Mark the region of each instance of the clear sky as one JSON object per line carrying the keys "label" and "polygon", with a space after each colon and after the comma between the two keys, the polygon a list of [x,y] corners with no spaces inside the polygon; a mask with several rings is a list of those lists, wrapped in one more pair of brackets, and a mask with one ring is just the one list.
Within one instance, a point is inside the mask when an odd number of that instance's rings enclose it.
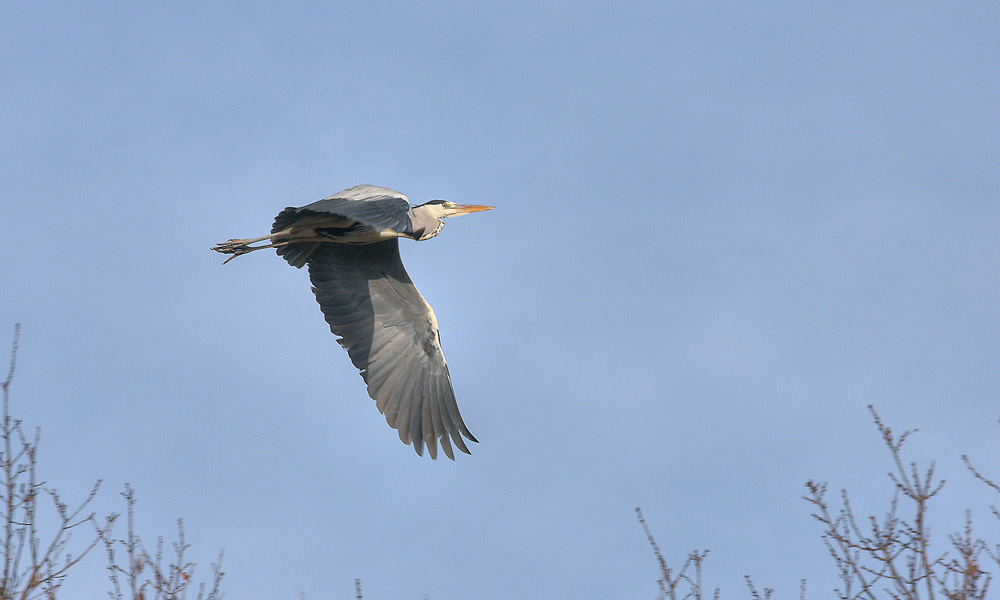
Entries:
{"label": "clear sky", "polygon": [[[707,547],[706,582],[730,597],[745,597],[742,575],[796,598],[799,578],[808,578],[812,597],[828,597],[835,575],[801,495],[811,477],[854,490],[859,513],[883,513],[889,465],[865,406],[872,402],[896,429],[919,427],[911,458],[933,459],[949,481],[940,503],[939,543],[960,524],[966,505],[986,532],[988,495],[961,469],[963,452],[997,475],[1000,402],[1000,6],[995,2],[606,2],[65,2],[0,4],[0,169],[4,232],[0,242],[0,347],[17,321],[23,323],[22,353],[13,391],[14,412],[42,431],[41,474],[71,500],[103,478],[97,512],[122,511],[118,490],[128,481],[137,489],[139,532],[152,542],[183,516],[201,578],[223,546],[228,598],[352,598],[359,577],[367,598],[496,599],[653,598],[659,573],[632,510],[641,505],[669,560]],[[214,242],[266,233],[276,213],[360,183],[392,187],[418,203],[437,198],[498,208],[451,221],[428,243],[401,242],[408,272],[436,311],[463,417],[480,442],[455,462],[417,457],[386,424],[317,309],[305,273],[262,251],[222,266]],[[97,597],[108,589],[100,555],[74,570],[66,597]]]}

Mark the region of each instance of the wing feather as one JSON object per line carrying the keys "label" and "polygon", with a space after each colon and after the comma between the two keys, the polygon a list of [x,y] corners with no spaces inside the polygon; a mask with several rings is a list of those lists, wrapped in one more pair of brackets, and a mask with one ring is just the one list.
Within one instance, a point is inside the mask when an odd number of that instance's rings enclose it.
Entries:
{"label": "wing feather", "polygon": [[411,441],[409,437],[410,408],[413,400],[412,381],[420,367],[415,361],[411,361],[399,370],[400,375],[395,378],[394,384],[390,392],[391,396],[390,407],[386,415],[389,425],[396,429],[402,442],[407,444]]}
{"label": "wing feather", "polygon": [[440,437],[439,440],[441,447],[445,454],[449,459],[454,460],[454,452],[449,441],[449,437],[446,435]]}
{"label": "wing feather", "polygon": [[405,426],[407,436],[412,443],[418,455],[422,455],[424,440],[423,421],[422,417],[423,413],[424,396],[423,392],[424,384],[424,373],[423,369],[417,369],[410,383],[410,390],[408,394],[411,398],[410,405],[406,410],[401,410],[398,420],[402,420],[400,431],[401,437]]}
{"label": "wing feather", "polygon": [[[431,402],[423,400],[427,397],[427,381],[422,378],[421,385],[421,404],[420,421],[419,425],[422,430],[422,437],[419,443],[426,444],[432,459],[436,458],[436,448],[435,439],[436,431],[433,426],[433,422],[431,412]],[[432,423],[430,428],[422,428],[422,423]],[[411,429],[415,426],[411,421]]]}
{"label": "wing feather", "polygon": [[[427,403],[430,413],[430,420],[432,424],[434,438],[448,435],[447,431],[443,425],[440,406],[438,402],[432,401]],[[428,396],[436,392],[437,382],[429,379],[426,383]]]}

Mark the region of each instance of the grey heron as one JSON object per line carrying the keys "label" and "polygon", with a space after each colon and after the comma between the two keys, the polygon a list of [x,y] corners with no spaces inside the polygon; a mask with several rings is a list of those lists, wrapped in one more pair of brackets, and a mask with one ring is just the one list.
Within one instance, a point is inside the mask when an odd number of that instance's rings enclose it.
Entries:
{"label": "grey heron", "polygon": [[219,244],[212,249],[230,255],[226,263],[237,256],[265,248],[276,248],[277,253],[295,268],[307,266],[314,293],[329,326],[366,382],[369,395],[405,445],[411,443],[419,456],[427,445],[431,457],[436,459],[438,442],[448,458],[455,459],[451,443],[464,453],[470,453],[462,437],[477,442],[460,415],[440,341],[436,316],[409,278],[400,259],[398,237],[422,241],[436,236],[445,225],[442,219],[494,208],[480,205],[461,205],[437,199],[412,207],[404,194],[382,187],[361,184],[305,206],[284,208],[276,217],[270,235],[246,239],[233,239]]}

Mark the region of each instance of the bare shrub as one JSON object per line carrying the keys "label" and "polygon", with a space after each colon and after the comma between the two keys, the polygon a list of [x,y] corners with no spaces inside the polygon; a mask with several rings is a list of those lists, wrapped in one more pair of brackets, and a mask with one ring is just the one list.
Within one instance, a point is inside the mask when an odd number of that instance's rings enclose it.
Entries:
{"label": "bare shrub", "polygon": [[[11,417],[9,406],[10,389],[17,361],[20,326],[15,325],[8,375],[2,384],[2,420],[0,430],[3,444],[0,450],[0,558],[2,565],[0,576],[0,600],[54,600],[70,569],[101,542],[107,551],[109,575],[113,589],[108,596],[115,600],[183,600],[192,586],[195,565],[184,558],[189,545],[185,541],[182,521],[178,519],[178,541],[173,543],[175,559],[163,566],[163,538],[158,538],[155,553],[148,552],[134,530],[134,490],[126,483],[123,495],[127,508],[127,530],[125,539],[112,538],[111,531],[120,516],[115,513],[100,521],[93,512],[84,513],[97,494],[101,484],[99,479],[83,501],[73,507],[63,502],[56,490],[37,478],[37,452],[40,440],[40,429],[36,429],[32,438],[25,435],[21,421]],[[210,588],[203,584],[198,585],[197,600],[221,600],[225,594],[220,592],[222,551],[213,566],[213,577]],[[56,518],[54,532],[43,532],[39,520],[39,498],[51,498]],[[75,556],[68,551],[73,532],[86,523],[92,524],[93,530]],[[117,561],[116,548],[124,548],[128,564],[122,567]],[[123,578],[127,585],[126,591],[122,586]]]}
{"label": "bare shrub", "polygon": [[[973,533],[971,513],[966,510],[964,530],[948,535],[948,548],[941,550],[932,548],[928,521],[930,501],[942,490],[945,481],[936,477],[934,462],[923,468],[915,462],[905,462],[902,456],[903,445],[914,430],[897,435],[884,423],[873,407],[868,406],[875,424],[892,458],[893,470],[888,474],[893,486],[889,506],[883,517],[869,516],[860,520],[855,515],[847,490],[841,490],[839,507],[835,508],[828,499],[826,482],[806,482],[807,493],[803,498],[813,506],[813,516],[822,526],[821,537],[837,570],[840,586],[834,591],[840,600],[933,600],[939,596],[949,600],[985,600],[992,578],[986,567],[1000,566],[1000,545],[991,546]],[[670,569],[640,511],[636,508],[637,517],[659,564],[659,599],[664,600],[703,599],[702,566],[708,550],[691,552],[679,570]],[[975,469],[968,457],[962,456],[966,466],[974,477],[999,494],[1000,486]],[[769,600],[774,590],[767,588],[759,591],[748,575],[745,582],[753,600]],[[800,588],[800,600],[806,597],[806,582],[803,578]],[[991,505],[992,514],[1000,520],[1000,510]],[[719,599],[720,591],[716,587],[712,598]]]}

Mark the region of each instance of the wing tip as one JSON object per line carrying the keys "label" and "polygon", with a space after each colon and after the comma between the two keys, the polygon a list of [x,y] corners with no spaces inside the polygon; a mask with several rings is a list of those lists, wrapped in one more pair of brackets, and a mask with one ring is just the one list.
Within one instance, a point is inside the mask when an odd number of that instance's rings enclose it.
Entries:
{"label": "wing tip", "polygon": [[[449,460],[455,461],[454,447],[466,455],[472,454],[465,442],[460,435],[456,436],[450,436],[446,433],[440,436],[436,436],[432,433],[422,437],[410,436],[405,440],[400,436],[401,441],[407,445],[411,445],[418,456],[423,457],[425,447],[429,455],[432,460],[437,460],[439,448]],[[477,439],[469,435],[468,438],[471,442],[479,443]]]}

